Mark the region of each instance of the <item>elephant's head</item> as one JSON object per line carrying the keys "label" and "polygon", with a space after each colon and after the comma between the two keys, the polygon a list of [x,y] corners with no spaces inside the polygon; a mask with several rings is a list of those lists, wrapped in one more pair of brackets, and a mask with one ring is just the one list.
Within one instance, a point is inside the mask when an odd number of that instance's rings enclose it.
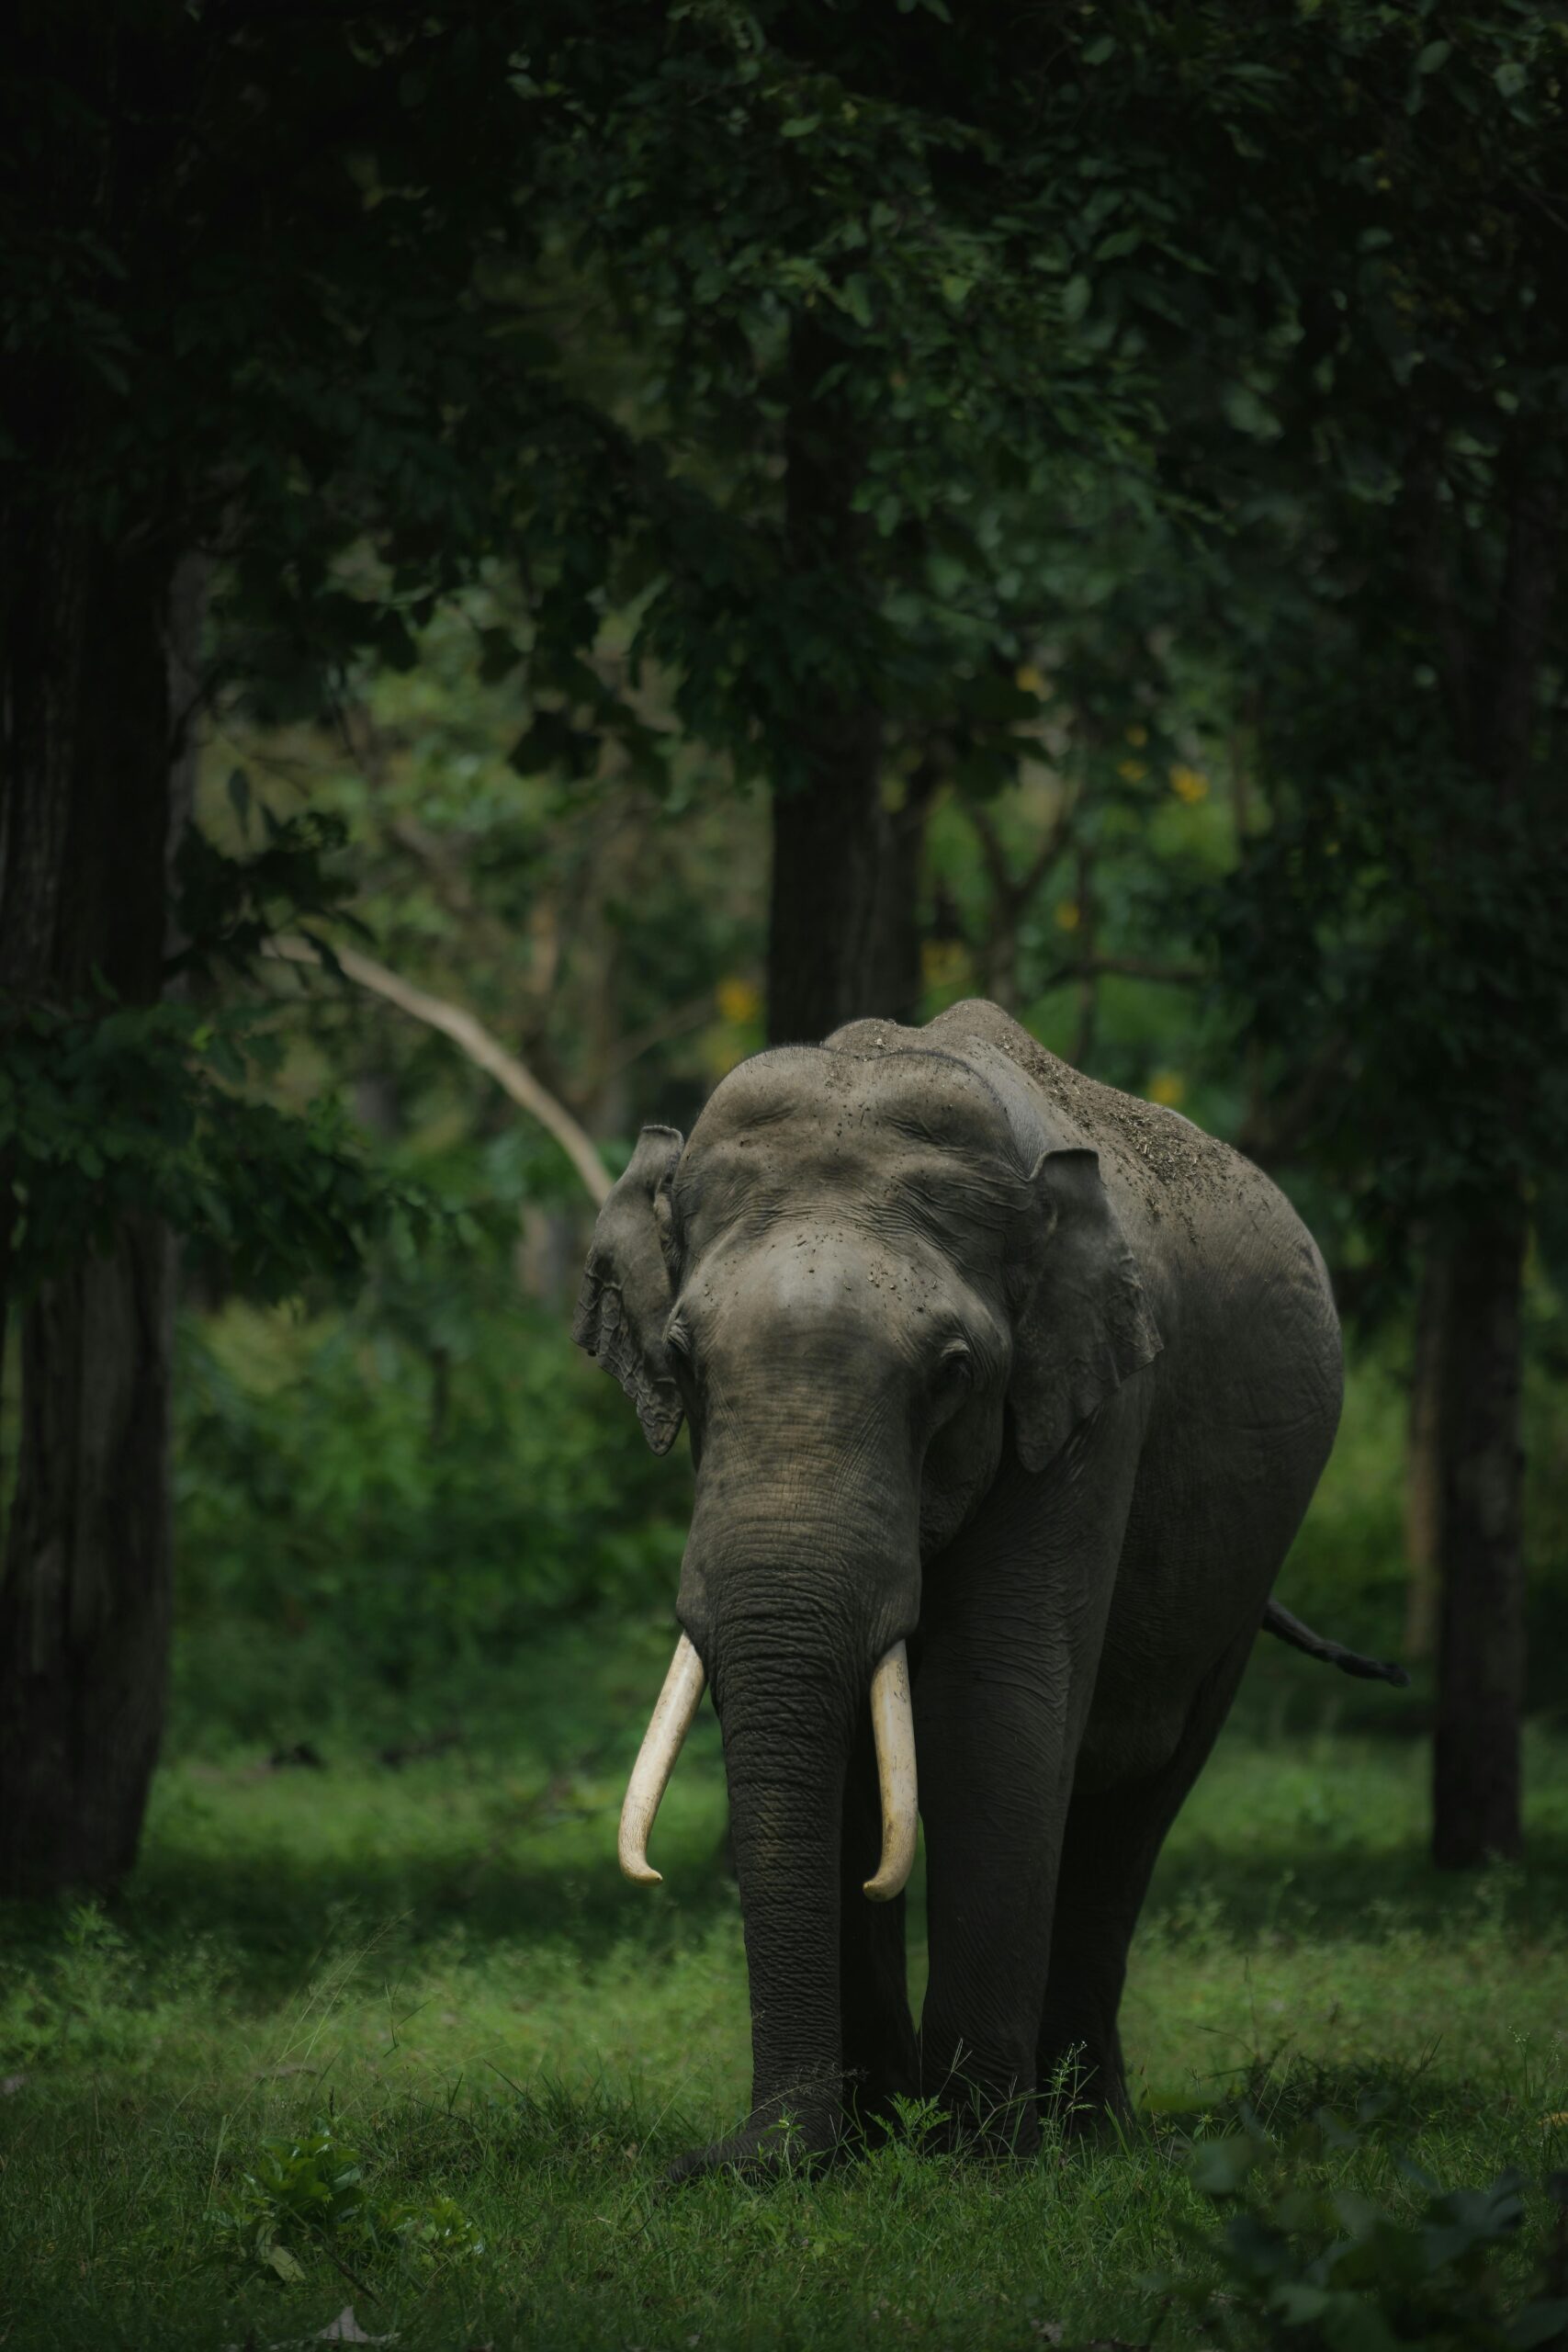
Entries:
{"label": "elephant's head", "polygon": [[684,1634],[628,1790],[620,1855],[629,1875],[652,1880],[645,1845],[660,1793],[707,1679],[721,1719],[750,1976],[758,2117],[825,2084],[836,2099],[840,1813],[847,1764],[869,1702],[876,1729],[885,1820],[882,1861],[864,1892],[884,1900],[902,1889],[913,1854],[916,1771],[903,1645],[920,1619],[922,1571],[982,1503],[1010,1441],[1026,1472],[1041,1471],[1087,1415],[1159,1346],[1092,1150],[1045,1130],[1036,1102],[1003,1057],[825,1047],[773,1050],[742,1065],[719,1085],[685,1147],[671,1128],[649,1127],[600,1216],[573,1336],[621,1381],[656,1452],[690,1419],[697,1487],[677,1608]]}

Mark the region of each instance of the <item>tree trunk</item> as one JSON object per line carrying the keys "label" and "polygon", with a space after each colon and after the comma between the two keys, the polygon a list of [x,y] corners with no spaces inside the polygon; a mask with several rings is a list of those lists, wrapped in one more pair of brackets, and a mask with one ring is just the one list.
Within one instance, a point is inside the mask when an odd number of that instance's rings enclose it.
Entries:
{"label": "tree trunk", "polygon": [[[1518,1853],[1522,1841],[1519,1718],[1524,1698],[1523,1453],[1520,1440],[1523,1266],[1529,1221],[1521,1187],[1512,1173],[1498,1173],[1491,1202],[1456,1221],[1450,1234],[1445,1349],[1439,1410],[1440,1494],[1438,1690],[1434,1763],[1434,1858],[1440,1867],[1461,1868]],[[1558,488],[1541,470],[1540,447],[1508,442],[1501,464],[1508,484],[1506,551],[1489,643],[1480,646],[1463,634],[1448,585],[1438,581],[1439,617],[1454,648],[1447,683],[1457,735],[1469,745],[1474,775],[1490,788],[1483,821],[1525,811],[1539,822],[1550,772],[1534,762],[1538,686],[1549,639],[1561,556]],[[1528,1138],[1534,1073],[1517,1070],[1503,1088],[1504,1133]],[[1499,1029],[1506,1034],[1513,1008],[1505,1001],[1493,1005]]]}
{"label": "tree trunk", "polygon": [[1098,944],[1098,905],[1094,886],[1094,856],[1088,843],[1080,845],[1077,855],[1076,901],[1078,918],[1075,936],[1082,960],[1077,990],[1077,1005],[1075,1033],[1069,1057],[1075,1068],[1085,1070],[1094,1052],[1098,1035],[1100,1002],[1096,962]]}
{"label": "tree trunk", "polygon": [[1440,1439],[1441,1395],[1449,1332],[1447,1311],[1448,1256],[1440,1246],[1429,1246],[1423,1253],[1415,1326],[1411,1387],[1406,1428],[1404,1525],[1407,1580],[1404,1650],[1408,1660],[1426,1661],[1434,1656],[1438,1628],[1442,1471]]}
{"label": "tree trunk", "polygon": [[773,797],[773,841],[767,973],[769,1043],[818,1042],[845,1022],[874,1013],[893,1017],[891,1006],[879,1001],[879,899],[886,832],[876,765],[874,718],[861,726],[846,718],[845,733],[835,747],[819,746],[808,786]]}
{"label": "tree trunk", "polygon": [[1440,1459],[1438,1697],[1434,1760],[1434,1859],[1440,1868],[1462,1868],[1517,1854],[1521,1840],[1519,1721],[1523,1694],[1524,1653],[1520,1423],[1521,1294],[1526,1224],[1523,1202],[1515,1191],[1452,1232],[1447,1240],[1448,1332],[1439,1403],[1438,1451]]}
{"label": "tree trunk", "polygon": [[[124,1218],[99,1250],[70,1266],[20,1304],[18,1456],[0,1574],[0,1896],[111,1884],[132,1861],[163,1724],[170,1611],[168,1426],[173,1273],[169,1237],[152,1220]],[[6,768],[0,844],[0,983],[20,1002],[91,1003],[101,979],[123,1003],[151,1003],[160,993],[167,915],[171,743],[168,569],[150,560],[117,564],[83,531],[56,518],[23,528],[36,563],[9,574],[5,689]]]}
{"label": "tree trunk", "polygon": [[886,844],[882,864],[876,925],[876,964],[872,981],[873,1010],[897,1023],[918,1023],[924,987],[920,900],[927,825],[941,779],[935,762],[922,762],[908,780],[903,805],[886,816]]}
{"label": "tree trunk", "polygon": [[[877,999],[889,973],[883,940],[892,915],[887,871],[890,829],[881,796],[881,714],[857,681],[852,647],[844,673],[796,683],[795,707],[781,716],[793,748],[795,774],[774,789],[768,962],[768,1033],[771,1043],[817,1041],[845,1021],[894,1009]],[[833,393],[818,388],[838,350],[811,318],[802,318],[792,330],[786,429],[785,527],[789,565],[803,605],[828,633],[822,615],[858,613],[855,592],[864,526],[852,505],[862,460],[854,422]]]}

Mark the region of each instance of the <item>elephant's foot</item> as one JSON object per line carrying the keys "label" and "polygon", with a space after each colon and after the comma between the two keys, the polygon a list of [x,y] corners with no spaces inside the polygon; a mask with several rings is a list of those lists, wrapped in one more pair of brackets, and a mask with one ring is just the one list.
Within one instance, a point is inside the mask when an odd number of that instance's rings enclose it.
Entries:
{"label": "elephant's foot", "polygon": [[783,2099],[768,2102],[733,2133],[676,2159],[664,2177],[671,2186],[679,2186],[721,2171],[734,2171],[761,2183],[821,2169],[835,2160],[844,2145],[842,2111],[838,2102],[794,2106]]}
{"label": "elephant's foot", "polygon": [[882,2064],[847,2066],[845,2081],[845,2133],[850,2143],[863,2150],[879,2147],[904,2135],[905,2126],[899,2112],[899,2100],[919,2101],[918,2074],[912,2063],[907,2066]]}
{"label": "elephant's foot", "polygon": [[1040,2143],[1040,2120],[1032,2085],[1033,2049],[1004,2046],[999,2041],[982,2050],[945,2018],[922,2028],[921,2051],[923,2095],[937,2113],[923,2136],[927,2145],[984,2161],[1026,2161],[1037,2155]]}
{"label": "elephant's foot", "polygon": [[940,2118],[921,2133],[927,2146],[984,2162],[1026,2162],[1038,2155],[1041,2141],[1040,2119],[1035,2099],[1011,2084],[998,2084],[974,2077],[950,2075],[932,2095]]}
{"label": "elephant's foot", "polygon": [[944,2143],[954,2154],[985,2163],[1024,2164],[1038,2156],[1041,2143],[1040,2120],[1032,2098],[1026,2095],[991,2095],[984,2091],[955,2105],[949,2101],[949,2120]]}
{"label": "elephant's foot", "polygon": [[1119,2051],[1095,2053],[1083,2045],[1077,2045],[1049,2063],[1042,2056],[1038,2101],[1043,2119],[1067,2143],[1090,2146],[1119,2140],[1134,2125],[1134,2111],[1127,2089]]}

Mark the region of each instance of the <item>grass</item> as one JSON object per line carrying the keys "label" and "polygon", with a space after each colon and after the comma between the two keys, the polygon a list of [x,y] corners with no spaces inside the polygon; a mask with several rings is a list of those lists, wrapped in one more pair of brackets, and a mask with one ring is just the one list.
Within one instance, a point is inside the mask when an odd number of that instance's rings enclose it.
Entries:
{"label": "grass", "polygon": [[1558,1928],[1568,1883],[1568,1743],[1533,1737],[1529,1863],[1467,1880],[1438,1877],[1424,1860],[1424,1747],[1358,1693],[1351,1725],[1280,1736],[1280,1692],[1314,1687],[1306,1663],[1270,1656],[1169,1842],[1134,1953],[1124,2033],[1147,2123],[1122,2147],[1047,2154],[1023,2173],[954,2164],[908,2141],[830,2177],[760,2191],[723,2178],[671,2198],[659,2184],[669,2157],[733,2120],[747,2101],[747,2010],[736,1897],[718,1860],[723,1787],[712,1717],[699,1724],[657,1833],[666,1886],[651,1895],[621,1883],[612,1860],[615,1809],[659,1660],[656,1634],[608,1647],[581,1632],[518,1668],[519,1723],[509,1744],[378,1763],[344,1714],[320,1768],[186,1754],[160,1776],[141,1869],[113,1910],[51,1910],[11,1918],[0,1953],[0,2338],[6,2346],[256,2347],[312,2337],[347,2303],[365,2330],[410,2347],[830,2346],[864,2342],[1021,2347],[1058,2339],[1204,2344],[1217,2337],[1145,2282],[1207,2262],[1183,2233],[1213,2218],[1186,2169],[1191,2144],[1233,2130],[1245,2099],[1277,2139],[1320,2107],[1381,2114],[1358,2145],[1314,2159],[1323,2178],[1415,2210],[1396,2147],[1448,2186],[1568,2165],[1568,1958]]}

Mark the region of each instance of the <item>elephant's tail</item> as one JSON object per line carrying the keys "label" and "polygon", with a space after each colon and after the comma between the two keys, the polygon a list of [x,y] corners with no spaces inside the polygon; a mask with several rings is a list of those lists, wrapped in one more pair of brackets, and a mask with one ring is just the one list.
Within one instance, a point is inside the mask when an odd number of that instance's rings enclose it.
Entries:
{"label": "elephant's tail", "polygon": [[1402,1688],[1409,1685],[1408,1672],[1397,1663],[1379,1661],[1351,1650],[1314,1632],[1273,1599],[1266,1604],[1262,1621],[1263,1628],[1312,1657],[1358,1678],[1382,1679]]}

